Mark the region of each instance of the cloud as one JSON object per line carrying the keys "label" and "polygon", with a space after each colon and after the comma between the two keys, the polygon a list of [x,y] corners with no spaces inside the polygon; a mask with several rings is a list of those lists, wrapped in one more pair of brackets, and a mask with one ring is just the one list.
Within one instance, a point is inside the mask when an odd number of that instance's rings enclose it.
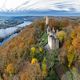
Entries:
{"label": "cloud", "polygon": [[19,5],[29,0],[0,0],[0,9],[5,10],[12,10],[18,6]]}
{"label": "cloud", "polygon": [[38,10],[40,11],[41,9],[41,11],[48,10],[54,10],[61,11],[74,12],[80,12],[80,0],[2,0],[4,1],[0,0],[1,4],[0,2],[0,8],[4,10],[11,10],[16,11],[21,10],[25,10],[29,11],[30,10],[35,10],[33,11]]}
{"label": "cloud", "polygon": [[58,3],[56,4],[57,6],[58,7],[62,9],[63,8],[65,8],[69,10],[70,11],[76,12],[80,12],[80,0],[68,0],[70,1],[66,0],[62,3]]}

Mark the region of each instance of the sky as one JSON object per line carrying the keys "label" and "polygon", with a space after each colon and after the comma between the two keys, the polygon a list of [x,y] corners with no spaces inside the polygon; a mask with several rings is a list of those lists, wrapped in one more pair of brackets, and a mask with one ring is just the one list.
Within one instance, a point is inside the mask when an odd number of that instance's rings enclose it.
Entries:
{"label": "sky", "polygon": [[43,14],[47,12],[49,14],[53,14],[54,16],[57,12],[58,16],[59,14],[62,15],[60,14],[65,15],[65,14],[68,15],[74,15],[72,14],[77,15],[77,14],[80,15],[80,0],[0,0],[0,13],[4,12],[9,14],[10,13],[17,13],[21,12],[29,14],[29,13],[33,14],[30,12],[41,14],[39,13]]}

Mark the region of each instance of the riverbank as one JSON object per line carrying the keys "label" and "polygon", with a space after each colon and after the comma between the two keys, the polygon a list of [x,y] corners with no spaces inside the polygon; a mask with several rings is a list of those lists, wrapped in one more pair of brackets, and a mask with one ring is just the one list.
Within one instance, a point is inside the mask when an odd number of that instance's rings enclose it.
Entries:
{"label": "riverbank", "polygon": [[8,28],[4,29],[0,29],[0,45],[4,44],[5,42],[14,37],[17,35],[18,35],[19,32],[28,25],[29,25],[33,22],[29,21],[27,21],[23,23],[15,26],[13,27]]}

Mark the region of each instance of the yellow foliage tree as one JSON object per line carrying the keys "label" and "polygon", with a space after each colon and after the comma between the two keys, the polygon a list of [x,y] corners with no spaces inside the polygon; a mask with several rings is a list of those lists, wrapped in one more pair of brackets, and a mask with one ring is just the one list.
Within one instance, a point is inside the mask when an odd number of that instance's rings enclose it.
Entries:
{"label": "yellow foliage tree", "polygon": [[77,35],[75,31],[72,31],[71,34],[71,38],[74,39]]}
{"label": "yellow foliage tree", "polygon": [[69,49],[71,45],[71,41],[70,40],[66,40],[65,44],[67,51]]}
{"label": "yellow foliage tree", "polygon": [[79,51],[80,51],[80,37],[77,37],[73,39],[72,44],[75,49]]}
{"label": "yellow foliage tree", "polygon": [[47,76],[47,68],[46,59],[45,56],[42,62],[42,72],[43,76]]}
{"label": "yellow foliage tree", "polygon": [[13,74],[15,71],[14,64],[10,63],[11,64],[8,64],[6,68],[6,72],[9,74]]}
{"label": "yellow foliage tree", "polygon": [[60,31],[56,33],[57,38],[61,41],[66,37],[66,33],[64,31]]}
{"label": "yellow foliage tree", "polygon": [[32,58],[31,64],[34,64],[38,62],[39,61],[35,58]]}
{"label": "yellow foliage tree", "polygon": [[39,50],[42,54],[43,52],[43,48],[39,47]]}
{"label": "yellow foliage tree", "polygon": [[68,63],[68,67],[71,67],[72,64],[75,56],[75,51],[73,47],[74,46],[70,46],[69,50],[68,51],[67,57]]}
{"label": "yellow foliage tree", "polygon": [[35,54],[34,53],[36,52],[36,48],[34,47],[31,48],[31,53]]}

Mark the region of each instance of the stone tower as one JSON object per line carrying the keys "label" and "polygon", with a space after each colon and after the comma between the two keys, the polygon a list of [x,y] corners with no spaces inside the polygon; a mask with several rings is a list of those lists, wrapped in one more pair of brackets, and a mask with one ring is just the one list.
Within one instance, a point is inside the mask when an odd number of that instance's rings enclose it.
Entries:
{"label": "stone tower", "polygon": [[46,16],[46,22],[45,22],[48,27],[49,21],[48,16]]}

